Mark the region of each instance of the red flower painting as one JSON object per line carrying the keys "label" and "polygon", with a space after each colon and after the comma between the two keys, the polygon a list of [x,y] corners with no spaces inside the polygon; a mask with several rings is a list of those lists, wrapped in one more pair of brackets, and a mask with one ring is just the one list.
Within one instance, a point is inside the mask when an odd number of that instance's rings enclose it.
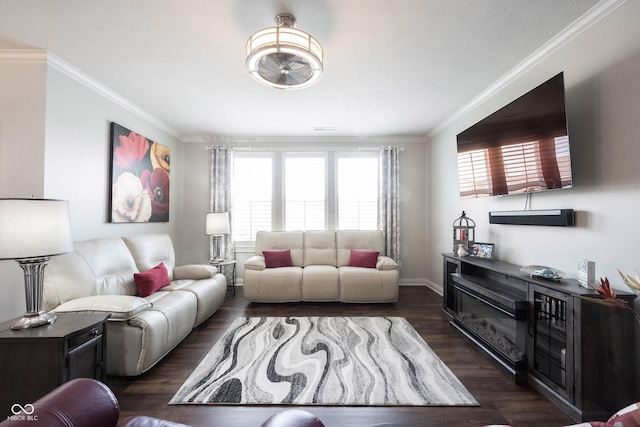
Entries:
{"label": "red flower painting", "polygon": [[169,211],[170,179],[169,176],[165,170],[161,168],[154,168],[153,171],[144,170],[140,178],[144,187],[150,196],[153,214],[160,216],[167,215]]}
{"label": "red flower painting", "polygon": [[133,132],[131,132],[127,135],[118,135],[119,146],[114,148],[114,159],[116,164],[123,169],[131,169],[143,160],[150,148],[148,140],[144,137]]}
{"label": "red flower painting", "polygon": [[110,215],[110,221],[115,223],[130,222],[168,222],[169,218],[170,196],[170,149],[139,134],[131,131],[113,122],[111,128],[112,153]]}

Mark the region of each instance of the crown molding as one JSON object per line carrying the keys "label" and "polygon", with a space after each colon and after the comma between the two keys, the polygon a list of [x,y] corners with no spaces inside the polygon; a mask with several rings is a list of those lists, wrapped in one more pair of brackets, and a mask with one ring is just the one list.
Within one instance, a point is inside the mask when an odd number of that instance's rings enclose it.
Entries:
{"label": "crown molding", "polygon": [[423,144],[427,141],[424,136],[381,136],[377,135],[367,136],[293,136],[235,136],[214,135],[210,136],[197,136],[185,137],[182,141],[186,143],[204,143],[227,144],[269,144],[277,146],[291,144],[299,144],[303,143],[316,144],[340,143],[363,145],[361,144],[374,145],[405,144]]}
{"label": "crown molding", "polygon": [[0,49],[0,63],[47,63],[47,52],[43,49]]}
{"label": "crown molding", "polygon": [[628,1],[629,0],[603,0],[596,5],[554,37],[518,64],[503,76],[453,114],[436,126],[427,134],[427,138],[432,138],[443,131],[456,121],[511,83],[519,77],[553,54],[562,47],[574,39]]}
{"label": "crown molding", "polygon": [[43,49],[0,49],[0,63],[28,64],[39,63],[46,64],[59,72],[92,90],[112,102],[162,130],[174,137],[182,141],[184,137],[169,125],[106,86],[54,54]]}

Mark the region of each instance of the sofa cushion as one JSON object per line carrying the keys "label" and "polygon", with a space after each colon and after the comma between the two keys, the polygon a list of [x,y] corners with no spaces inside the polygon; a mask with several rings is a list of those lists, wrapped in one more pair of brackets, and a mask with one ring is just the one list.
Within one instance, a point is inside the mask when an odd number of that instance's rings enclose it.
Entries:
{"label": "sofa cushion", "polygon": [[74,299],[64,303],[55,308],[54,312],[102,312],[111,313],[110,321],[126,321],[147,310],[152,307],[152,303],[146,299],[134,296],[118,295],[97,295],[88,297]]}
{"label": "sofa cushion", "polygon": [[172,242],[170,236],[166,234],[134,234],[123,237],[122,239],[128,248],[132,256],[139,271],[146,271],[154,267],[161,262],[167,267],[170,279],[173,279],[173,270],[175,266],[175,254]]}
{"label": "sofa cushion", "polygon": [[303,301],[339,301],[340,298],[338,269],[334,266],[324,265],[311,265],[303,268],[302,293],[302,297]]}
{"label": "sofa cushion", "polygon": [[350,258],[348,266],[355,267],[372,268],[376,268],[377,260],[379,255],[379,251],[369,251],[351,250]]}
{"label": "sofa cushion", "polygon": [[108,237],[75,242],[73,252],[61,256],[53,257],[44,271],[44,309],[50,310],[61,304],[74,299],[96,295],[137,295],[137,290],[133,278],[133,274],[139,271],[130,252],[121,238]]}
{"label": "sofa cushion", "polygon": [[348,266],[351,254],[351,250],[376,251],[384,255],[384,235],[382,231],[378,230],[336,230],[337,266]]}
{"label": "sofa cushion", "polygon": [[301,231],[281,231],[268,232],[260,231],[256,233],[256,254],[262,256],[264,251],[283,250],[290,249],[293,266],[299,267],[303,267],[303,253],[304,233]]}
{"label": "sofa cushion", "polygon": [[385,302],[393,302],[398,300],[398,271],[381,271],[377,269],[344,266],[338,268],[340,284],[340,298],[341,302],[362,303]]}
{"label": "sofa cushion", "polygon": [[254,284],[243,287],[244,297],[250,301],[273,302],[294,302],[302,300],[302,291],[303,267],[288,267],[265,269],[261,271],[249,270],[245,270],[244,281]]}
{"label": "sofa cushion", "polygon": [[336,251],[336,244],[335,231],[305,231],[304,236],[304,266],[317,265],[337,266]]}
{"label": "sofa cushion", "polygon": [[146,297],[152,294],[156,291],[170,284],[171,281],[164,263],[159,263],[157,266],[142,273],[138,273],[134,274],[134,280],[140,297]]}
{"label": "sofa cushion", "polygon": [[280,251],[263,251],[263,254],[265,261],[266,268],[293,267],[291,256],[291,250],[282,250]]}
{"label": "sofa cushion", "polygon": [[191,279],[173,280],[169,286],[162,289],[169,291],[181,290],[193,293],[196,297],[197,301],[197,308],[195,326],[196,326],[208,319],[223,303],[227,294],[227,283],[224,274],[216,274],[211,278],[195,280]]}
{"label": "sofa cushion", "polygon": [[101,238],[82,241],[74,243],[74,249],[88,265],[95,276],[95,280],[96,288],[94,294],[125,294],[134,295],[127,292],[135,291],[135,286],[133,282],[133,274],[147,269],[141,270],[137,267],[131,254],[121,238]]}

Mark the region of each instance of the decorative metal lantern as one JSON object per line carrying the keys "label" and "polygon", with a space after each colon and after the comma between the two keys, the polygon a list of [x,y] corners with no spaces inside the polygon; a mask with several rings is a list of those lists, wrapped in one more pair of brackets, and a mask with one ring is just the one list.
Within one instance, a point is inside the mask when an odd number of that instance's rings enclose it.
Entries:
{"label": "decorative metal lantern", "polygon": [[453,252],[457,254],[461,244],[467,254],[468,253],[472,244],[475,240],[475,222],[471,219],[467,217],[465,212],[463,211],[460,217],[455,220],[453,224]]}

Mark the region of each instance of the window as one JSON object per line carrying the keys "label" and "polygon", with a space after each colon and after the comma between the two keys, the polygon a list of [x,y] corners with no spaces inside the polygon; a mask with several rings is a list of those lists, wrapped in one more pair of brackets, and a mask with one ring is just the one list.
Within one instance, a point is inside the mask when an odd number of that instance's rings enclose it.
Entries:
{"label": "window", "polygon": [[365,157],[340,155],[337,160],[337,229],[377,229],[378,172],[378,162],[375,154]]}
{"label": "window", "polygon": [[299,155],[286,153],[285,157],[284,170],[284,213],[285,219],[284,230],[322,230],[326,228],[326,159],[324,155],[313,155],[305,154]]}
{"label": "window", "polygon": [[273,159],[269,153],[256,155],[244,153],[234,156],[233,173],[233,234],[234,240],[241,241],[247,241],[255,239],[256,232],[260,230],[271,231],[272,227]]}
{"label": "window", "polygon": [[254,240],[257,231],[288,230],[377,229],[378,165],[377,152],[288,152],[281,151],[267,152],[249,152],[237,151],[234,156],[232,192],[233,190],[233,237],[236,242],[246,242]]}
{"label": "window", "polygon": [[459,184],[461,197],[477,197],[500,194],[508,194],[558,188],[571,185],[571,172],[568,137],[564,136],[510,144],[497,144],[491,147],[468,151],[458,153]]}
{"label": "window", "polygon": [[488,149],[477,150],[458,153],[459,183],[461,197],[465,197],[469,196],[476,197],[480,195],[487,195],[491,194],[492,185],[489,173],[489,165],[487,156]]}

